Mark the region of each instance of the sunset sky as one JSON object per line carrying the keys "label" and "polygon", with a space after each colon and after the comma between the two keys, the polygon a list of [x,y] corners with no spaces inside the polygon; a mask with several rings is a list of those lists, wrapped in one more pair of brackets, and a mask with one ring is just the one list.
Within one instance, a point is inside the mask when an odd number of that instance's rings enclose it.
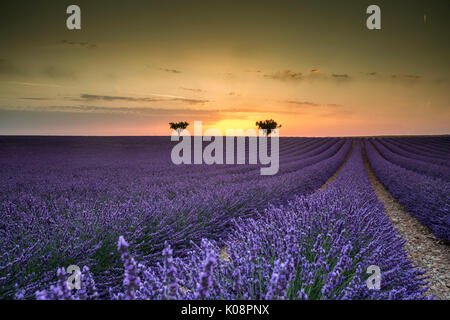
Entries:
{"label": "sunset sky", "polygon": [[[0,134],[111,135],[170,135],[168,122],[202,120],[205,127],[254,129],[255,121],[273,118],[283,125],[280,136],[323,136],[421,134],[450,134],[450,52],[449,35],[450,25],[448,1],[212,1],[97,1],[9,1],[0,5]],[[82,30],[69,31],[66,27],[66,9],[71,3],[81,6]],[[371,31],[366,28],[366,7],[374,3],[381,7],[382,29]]]}

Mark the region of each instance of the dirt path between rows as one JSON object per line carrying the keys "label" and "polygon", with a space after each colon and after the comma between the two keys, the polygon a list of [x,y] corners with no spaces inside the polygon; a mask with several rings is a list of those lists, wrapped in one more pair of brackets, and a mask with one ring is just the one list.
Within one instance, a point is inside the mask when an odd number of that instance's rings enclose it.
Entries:
{"label": "dirt path between rows", "polygon": [[368,175],[379,201],[384,203],[386,214],[390,219],[397,231],[406,241],[404,246],[407,251],[410,260],[421,269],[426,269],[430,284],[428,293],[440,300],[446,300],[450,299],[450,247],[435,237],[429,229],[407,213],[402,205],[394,199],[390,193],[376,177],[371,168],[366,156],[364,145],[363,146],[363,159]]}

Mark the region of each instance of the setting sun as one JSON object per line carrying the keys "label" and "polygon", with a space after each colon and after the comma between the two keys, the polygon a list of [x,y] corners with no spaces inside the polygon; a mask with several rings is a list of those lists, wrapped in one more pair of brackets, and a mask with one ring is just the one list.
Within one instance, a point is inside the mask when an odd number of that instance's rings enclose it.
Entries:
{"label": "setting sun", "polygon": [[256,132],[256,128],[255,121],[242,119],[224,119],[210,125],[204,125],[205,128],[215,128],[221,131],[223,135],[227,135],[227,130],[234,130],[241,129],[245,131],[249,129],[254,129]]}

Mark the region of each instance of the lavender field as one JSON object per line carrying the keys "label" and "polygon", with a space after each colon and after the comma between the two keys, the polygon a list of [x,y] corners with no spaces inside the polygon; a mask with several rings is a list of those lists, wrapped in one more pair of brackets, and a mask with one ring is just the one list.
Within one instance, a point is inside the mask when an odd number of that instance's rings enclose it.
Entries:
{"label": "lavender field", "polygon": [[[369,178],[369,170],[412,218],[419,222],[447,247],[450,240],[450,137],[354,138],[280,138],[279,171],[275,176],[260,176],[260,165],[174,165],[170,156],[174,143],[167,137],[50,137],[2,136],[0,140],[0,299],[431,299],[428,271],[412,262],[405,247],[407,241],[393,225]],[[73,265],[81,267],[81,289],[68,288],[66,267]],[[375,290],[367,285],[369,266],[378,266],[382,273],[381,287]]]}

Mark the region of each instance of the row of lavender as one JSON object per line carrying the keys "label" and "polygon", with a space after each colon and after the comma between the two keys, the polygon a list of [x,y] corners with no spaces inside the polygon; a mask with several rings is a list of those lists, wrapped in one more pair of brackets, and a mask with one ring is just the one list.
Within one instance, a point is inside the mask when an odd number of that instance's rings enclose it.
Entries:
{"label": "row of lavender", "polygon": [[120,281],[122,270],[115,246],[118,236],[123,235],[134,244],[134,255],[150,266],[161,259],[161,252],[166,241],[170,241],[176,256],[183,256],[191,249],[190,241],[198,242],[205,237],[220,242],[230,227],[233,218],[251,216],[271,203],[284,203],[296,194],[309,194],[322,185],[337,169],[343,161],[350,148],[350,142],[340,139],[281,139],[280,158],[282,169],[275,177],[261,177],[257,166],[175,166],[170,161],[171,144],[162,138],[35,138],[20,142],[11,138],[2,138],[0,168],[0,297],[11,297],[16,290],[15,285],[25,290],[26,297],[55,279],[54,268],[73,264],[89,266],[94,273],[99,290],[105,295],[105,288]]}
{"label": "row of lavender", "polygon": [[[433,158],[428,154],[428,161],[413,158],[408,153],[402,152],[403,150],[395,145],[383,139],[372,139],[368,140],[371,141],[382,156],[391,162],[407,169],[432,177],[441,179],[445,181],[450,181],[450,163],[450,159],[446,161],[437,157]],[[416,152],[420,154],[420,151]]]}
{"label": "row of lavender", "polygon": [[449,136],[440,136],[436,137],[404,137],[399,139],[397,138],[388,138],[382,139],[390,143],[395,144],[413,157],[417,156],[424,157],[428,157],[428,159],[435,159],[437,158],[445,160],[444,165],[450,166],[448,162],[450,159],[450,141]]}
{"label": "row of lavender", "polygon": [[441,143],[439,152],[436,148],[430,149],[428,145],[423,146],[422,144],[412,144],[402,139],[382,138],[384,139],[379,139],[392,149],[391,150],[399,155],[404,156],[408,158],[423,161],[429,163],[450,167],[450,153],[445,149],[450,149],[445,143]]}
{"label": "row of lavender", "polygon": [[[137,263],[129,251],[129,244],[120,236],[118,247],[125,268],[123,283],[121,287],[109,287],[110,298],[115,299],[423,299],[426,288],[426,282],[422,271],[416,269],[407,258],[402,239],[397,234],[377,199],[369,180],[362,160],[361,145],[357,142],[347,163],[336,179],[323,190],[308,196],[299,196],[284,206],[273,206],[252,218],[239,218],[235,220],[235,229],[223,245],[205,239],[184,258],[174,257],[168,242],[162,253],[164,261],[156,266],[147,266]],[[82,274],[82,289],[78,291],[69,291],[66,284],[64,270],[58,270],[59,281],[50,288],[36,293],[37,299],[96,299],[100,295],[87,267]],[[381,290],[370,290],[366,283],[366,269],[374,264],[381,269]]]}
{"label": "row of lavender", "polygon": [[[425,225],[431,229],[436,236],[450,242],[450,180],[444,176],[439,178],[432,177],[430,173],[438,173],[435,169],[436,165],[429,165],[427,174],[423,174],[427,167],[424,163],[419,165],[413,159],[401,158],[390,152],[379,143],[375,142],[376,150],[370,141],[366,140],[367,156],[371,166],[376,176],[386,187],[393,196],[406,207],[404,208]],[[405,169],[410,167],[412,170]]]}

